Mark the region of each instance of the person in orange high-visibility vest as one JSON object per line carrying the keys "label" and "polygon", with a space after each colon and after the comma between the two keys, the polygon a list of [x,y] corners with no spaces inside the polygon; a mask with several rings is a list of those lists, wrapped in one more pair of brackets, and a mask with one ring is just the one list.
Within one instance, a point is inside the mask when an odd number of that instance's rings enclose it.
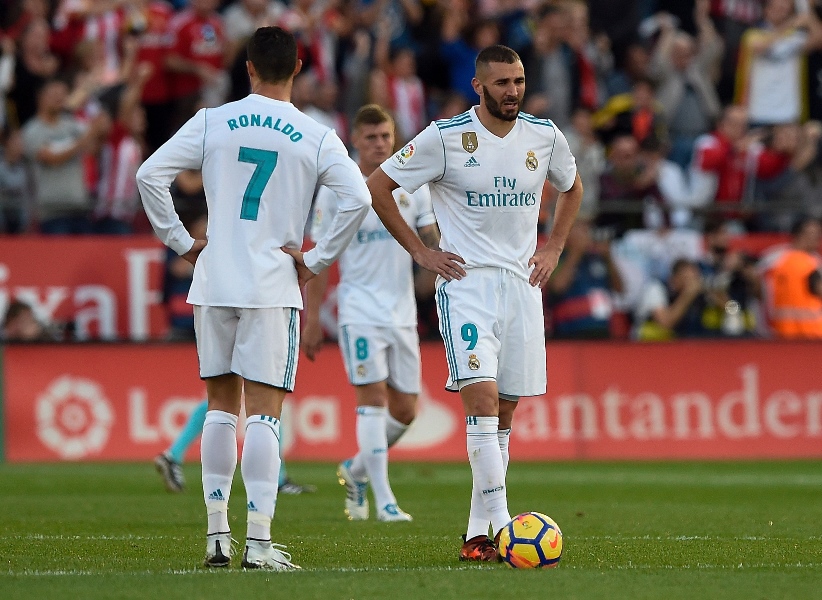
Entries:
{"label": "person in orange high-visibility vest", "polygon": [[774,337],[792,339],[822,339],[822,260],[817,252],[822,240],[822,225],[818,219],[806,217],[800,220],[793,228],[791,245],[764,260],[764,302],[767,320]]}

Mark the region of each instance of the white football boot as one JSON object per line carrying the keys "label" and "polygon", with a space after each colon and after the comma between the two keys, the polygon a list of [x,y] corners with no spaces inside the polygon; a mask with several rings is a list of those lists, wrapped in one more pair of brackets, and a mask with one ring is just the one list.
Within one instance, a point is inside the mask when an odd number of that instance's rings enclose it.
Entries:
{"label": "white football boot", "polygon": [[231,556],[234,554],[234,540],[232,540],[230,532],[220,532],[207,535],[206,556],[204,562],[205,567],[223,568],[229,565]]}
{"label": "white football boot", "polygon": [[337,475],[339,483],[346,488],[345,513],[349,520],[367,520],[369,517],[369,505],[367,497],[367,478],[362,480],[355,479],[350,471],[352,460],[348,459],[338,465]]}
{"label": "white football boot", "polygon": [[377,516],[379,521],[388,522],[409,522],[413,521],[413,517],[398,507],[397,504],[388,504],[378,510]]}
{"label": "white football boot", "polygon": [[269,541],[262,541],[249,539],[246,542],[245,550],[241,564],[244,569],[262,569],[276,571],[291,571],[301,569],[301,567],[291,562],[291,555],[284,551],[285,546],[280,544],[276,544]]}

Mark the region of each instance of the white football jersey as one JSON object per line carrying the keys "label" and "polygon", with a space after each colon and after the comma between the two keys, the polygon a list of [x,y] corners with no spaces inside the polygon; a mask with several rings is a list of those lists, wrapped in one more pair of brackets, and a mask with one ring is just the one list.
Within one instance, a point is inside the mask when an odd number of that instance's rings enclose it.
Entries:
{"label": "white football jersey", "polygon": [[536,248],[538,219],[543,185],[546,178],[560,191],[569,191],[576,177],[576,164],[565,137],[551,122],[521,112],[512,130],[502,139],[484,129],[473,108],[455,118],[433,122],[404,147],[381,165],[382,170],[405,190],[413,191],[429,181],[435,216],[441,233],[441,249],[460,255],[466,262],[466,267],[497,267],[507,269],[527,279],[530,272],[528,263]]}
{"label": "white football jersey", "polygon": [[280,307],[303,307],[293,259],[281,250],[281,246],[300,247],[313,198],[320,184],[333,189],[338,199],[338,215],[316,247],[305,254],[305,264],[317,273],[340,256],[370,207],[370,195],[356,164],[348,157],[345,147],[333,131],[304,115],[290,103],[253,94],[241,100],[215,108],[202,109],[144,163],[136,176],[146,211],[159,238],[180,255],[188,251],[194,242],[175,212],[168,188],[178,173],[186,169],[201,169],[208,210],[207,245],[198,258],[188,299],[190,304],[247,308]]}
{"label": "white football jersey", "polygon": [[[340,325],[363,324],[386,327],[404,327],[417,325],[417,316],[413,278],[413,262],[410,256],[390,234],[372,208],[349,245],[340,258],[340,282],[338,288],[338,321]],[[401,214],[410,227],[418,229],[435,223],[428,186],[424,185],[412,194],[398,187],[393,194]],[[337,211],[337,197],[329,188],[321,188],[317,196],[310,237],[316,241],[324,236]]]}

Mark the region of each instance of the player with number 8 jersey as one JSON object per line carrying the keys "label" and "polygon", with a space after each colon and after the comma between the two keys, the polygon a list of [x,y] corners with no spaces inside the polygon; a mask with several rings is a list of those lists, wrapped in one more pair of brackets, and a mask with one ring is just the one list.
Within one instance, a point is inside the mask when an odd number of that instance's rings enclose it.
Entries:
{"label": "player with number 8 jersey", "polygon": [[[370,196],[359,170],[334,131],[312,120],[289,103],[293,79],[301,67],[293,35],[278,27],[259,28],[248,42],[248,69],[252,93],[240,101],[200,111],[146,161],[136,174],[146,212],[160,240],[196,266],[187,302],[194,305],[196,338],[201,377],[206,381],[208,404],[201,445],[204,496],[208,518],[206,566],[227,566],[231,557],[231,536],[227,514],[229,494],[237,460],[236,427],[243,397],[248,416],[241,468],[248,499],[247,539],[242,565],[247,568],[294,569],[290,555],[271,542],[271,520],[274,514],[279,470],[280,417],[284,395],[294,387],[299,343],[298,311],[303,307],[300,286],[337,259],[349,244],[369,210]],[[193,240],[175,212],[169,189],[178,172],[201,168],[208,212],[207,240]],[[335,192],[338,204],[335,218],[314,248],[304,254],[299,251],[315,191],[322,184]]]}

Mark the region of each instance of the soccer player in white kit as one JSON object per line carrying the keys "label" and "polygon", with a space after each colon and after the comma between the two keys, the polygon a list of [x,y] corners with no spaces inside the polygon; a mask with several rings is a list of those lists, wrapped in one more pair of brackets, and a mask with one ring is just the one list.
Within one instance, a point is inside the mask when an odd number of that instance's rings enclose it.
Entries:
{"label": "soccer player in white kit", "polygon": [[[460,560],[497,561],[498,532],[510,521],[505,483],[511,422],[519,397],[546,393],[546,360],[541,291],[556,266],[581,202],[582,188],[565,136],[550,121],[519,112],[525,88],[524,68],[517,53],[504,46],[491,46],[479,52],[473,85],[481,104],[451,119],[433,122],[368,178],[374,208],[389,231],[421,266],[438,274],[436,300],[449,370],[448,389],[460,391],[466,415],[467,450],[474,480],[468,524]],[[442,237],[441,252],[425,247],[401,217],[390,193],[399,185],[410,192],[429,182],[434,210]],[[537,250],[537,226],[542,187],[546,178],[559,190],[552,231],[546,244]]]}
{"label": "soccer player in white kit", "polygon": [[[420,390],[420,356],[412,260],[410,255],[393,239],[372,209],[340,259],[340,283],[338,289],[339,344],[349,381],[355,386],[357,406],[356,431],[359,453],[338,465],[338,479],[346,488],[345,513],[350,520],[369,519],[367,487],[370,482],[377,507],[377,520],[392,522],[413,520],[410,515],[399,508],[388,479],[388,448],[398,441],[415,416],[417,396]],[[374,104],[361,107],[354,120],[352,140],[362,175],[366,177],[393,153],[395,124],[391,116],[379,106]],[[438,247],[439,239],[428,186],[423,185],[413,195],[397,187],[392,196],[405,222],[419,233],[420,238],[428,247]],[[327,274],[323,273],[307,283],[305,321],[300,345],[311,361],[324,340],[318,311],[327,286]],[[331,190],[323,188],[317,196],[311,234],[315,241],[322,238],[336,212],[336,198]]]}
{"label": "soccer player in white kit", "polygon": [[[232,554],[227,505],[237,460],[236,427],[244,394],[247,419],[241,469],[247,495],[247,538],[241,566],[285,571],[298,568],[279,544],[271,544],[271,522],[275,510],[279,465],[280,416],[283,398],[294,387],[299,341],[298,311],[302,306],[300,285],[329,265],[341,254],[367,214],[371,199],[358,168],[335,133],[299,112],[289,101],[292,83],[301,66],[294,37],[278,27],[259,28],[248,42],[248,69],[252,93],[240,101],[200,111],[141,166],[137,178],[146,212],[160,240],[196,266],[187,302],[194,305],[196,338],[201,377],[206,381],[208,404],[201,444],[203,490],[208,517],[206,566],[227,567]],[[178,173],[184,169],[202,169],[208,212],[207,240],[192,240],[174,209],[168,188]],[[315,248],[303,255],[299,250],[315,191],[321,184],[335,191],[338,201],[337,216]]]}

